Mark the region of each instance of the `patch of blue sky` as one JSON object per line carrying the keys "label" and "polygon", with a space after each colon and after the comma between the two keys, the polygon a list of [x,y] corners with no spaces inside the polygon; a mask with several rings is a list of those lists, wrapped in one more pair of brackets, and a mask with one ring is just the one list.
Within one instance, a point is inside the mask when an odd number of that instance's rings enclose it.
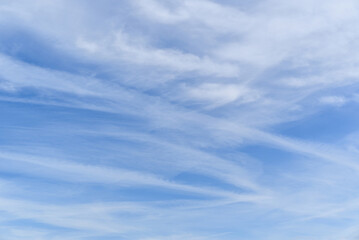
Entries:
{"label": "patch of blue sky", "polygon": [[56,42],[50,42],[44,37],[37,35],[31,31],[13,26],[14,27],[1,29],[2,35],[0,42],[0,49],[2,53],[13,57],[24,62],[45,68],[74,73],[78,73],[91,76],[91,68],[95,72],[96,65],[77,59],[73,56],[55,47]]}
{"label": "patch of blue sky", "polygon": [[314,114],[302,119],[282,124],[275,129],[282,134],[288,136],[292,136],[300,139],[331,143],[336,143],[339,139],[343,138],[353,132],[357,131],[356,123],[358,122],[358,108],[357,104],[351,103],[341,107],[327,107]]}

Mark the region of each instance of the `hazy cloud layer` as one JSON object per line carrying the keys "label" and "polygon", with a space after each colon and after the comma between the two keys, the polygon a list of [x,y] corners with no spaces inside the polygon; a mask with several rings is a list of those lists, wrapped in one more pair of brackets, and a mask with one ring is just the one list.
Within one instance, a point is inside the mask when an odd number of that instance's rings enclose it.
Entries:
{"label": "hazy cloud layer", "polygon": [[358,72],[359,2],[350,0],[289,1],[279,0],[239,1],[191,0],[78,1],[62,0],[8,1],[0,1],[0,223],[0,238],[6,240],[30,239],[43,240],[71,239],[196,240],[285,240],[289,239],[308,240],[353,240],[359,237],[358,200],[359,145],[358,136]]}

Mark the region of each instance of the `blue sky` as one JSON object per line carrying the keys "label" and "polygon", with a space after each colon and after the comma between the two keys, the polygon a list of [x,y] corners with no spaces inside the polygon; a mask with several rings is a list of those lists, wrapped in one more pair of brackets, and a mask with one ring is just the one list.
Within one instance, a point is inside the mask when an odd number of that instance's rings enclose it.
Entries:
{"label": "blue sky", "polygon": [[359,113],[359,73],[358,38],[359,2],[352,0],[305,0],[301,1],[273,0],[171,0],[77,1],[63,0],[1,0],[0,8],[0,240],[184,240],[359,240],[359,161]]}

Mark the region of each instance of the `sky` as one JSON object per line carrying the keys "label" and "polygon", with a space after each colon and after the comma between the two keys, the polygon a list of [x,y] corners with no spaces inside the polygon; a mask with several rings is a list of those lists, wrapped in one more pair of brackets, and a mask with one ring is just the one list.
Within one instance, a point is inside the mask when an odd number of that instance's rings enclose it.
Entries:
{"label": "sky", "polygon": [[0,240],[329,240],[359,240],[359,65],[359,1],[352,0],[119,0],[0,0]]}

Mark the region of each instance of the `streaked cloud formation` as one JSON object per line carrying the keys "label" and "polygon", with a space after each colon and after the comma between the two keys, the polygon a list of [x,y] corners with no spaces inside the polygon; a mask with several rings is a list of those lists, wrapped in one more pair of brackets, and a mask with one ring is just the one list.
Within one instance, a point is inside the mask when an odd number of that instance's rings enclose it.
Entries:
{"label": "streaked cloud formation", "polygon": [[357,123],[359,62],[357,55],[359,31],[356,26],[359,16],[359,3],[353,0],[299,1],[269,0],[247,1],[186,0],[78,1],[63,0],[9,1],[0,1],[0,104],[1,108],[0,161],[0,237],[5,240],[29,239],[44,240],[70,239],[193,240],[285,240],[289,239],[312,240],[353,240],[359,237],[358,200],[359,143]]}

